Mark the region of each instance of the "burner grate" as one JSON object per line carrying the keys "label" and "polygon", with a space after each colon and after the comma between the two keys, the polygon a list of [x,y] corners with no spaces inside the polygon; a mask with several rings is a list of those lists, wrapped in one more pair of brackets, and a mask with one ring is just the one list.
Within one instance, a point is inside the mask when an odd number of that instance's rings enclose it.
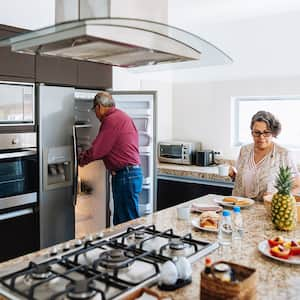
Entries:
{"label": "burner grate", "polygon": [[27,267],[4,276],[0,280],[2,287],[7,289],[17,299],[39,300],[44,299],[53,300],[70,299],[74,300],[81,299],[120,299],[133,290],[157,282],[160,272],[160,266],[165,262],[173,259],[173,256],[183,255],[189,259],[191,263],[200,257],[206,255],[216,249],[217,245],[204,241],[194,240],[191,234],[181,236],[174,234],[172,229],[161,231],[157,230],[155,225],[147,226],[130,227],[124,232],[107,239],[86,241],[84,245],[65,254],[61,257],[49,259],[48,261],[38,264],[31,262]]}

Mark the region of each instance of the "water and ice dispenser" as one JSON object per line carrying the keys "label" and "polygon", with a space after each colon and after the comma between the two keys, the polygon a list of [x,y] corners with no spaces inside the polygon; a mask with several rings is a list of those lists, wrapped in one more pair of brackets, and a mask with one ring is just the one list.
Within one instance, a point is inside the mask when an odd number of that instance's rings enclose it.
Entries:
{"label": "water and ice dispenser", "polygon": [[73,158],[72,147],[68,146],[63,146],[59,147],[55,147],[47,148],[44,151],[44,179],[43,183],[45,190],[55,189],[70,186],[72,185],[73,177]]}

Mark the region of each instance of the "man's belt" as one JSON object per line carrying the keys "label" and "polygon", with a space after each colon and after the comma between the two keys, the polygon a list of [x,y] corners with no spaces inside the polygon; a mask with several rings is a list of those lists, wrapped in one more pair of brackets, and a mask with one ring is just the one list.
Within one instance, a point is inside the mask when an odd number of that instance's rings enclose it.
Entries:
{"label": "man's belt", "polygon": [[126,166],[120,169],[111,171],[111,173],[114,177],[117,173],[126,171],[128,172],[133,169],[137,169],[140,168],[140,165],[130,165]]}

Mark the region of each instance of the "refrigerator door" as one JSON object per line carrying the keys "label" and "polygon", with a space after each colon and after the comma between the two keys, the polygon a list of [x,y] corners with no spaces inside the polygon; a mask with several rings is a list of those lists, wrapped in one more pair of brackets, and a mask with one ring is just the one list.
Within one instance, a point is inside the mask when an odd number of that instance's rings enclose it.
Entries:
{"label": "refrigerator door", "polygon": [[72,136],[72,131],[74,116],[74,88],[53,86],[37,85],[38,105],[39,127],[39,152],[40,178],[39,186],[40,190],[39,196],[40,212],[40,236],[41,248],[47,247],[74,238],[74,230],[75,226],[74,217],[74,210],[72,193],[73,187],[73,172],[74,164]]}
{"label": "refrigerator door", "polygon": [[[156,154],[155,150],[156,138],[155,102],[156,92],[152,91],[110,91],[116,102],[116,106],[131,116],[139,132],[139,148],[144,178],[142,191],[140,195],[140,215],[149,214],[156,210],[156,175],[155,168]],[[112,219],[113,203],[109,175],[102,162],[98,161],[90,164],[82,168],[78,167],[78,182],[79,190],[77,196],[76,217],[76,235],[84,234],[90,231],[96,231],[112,224]],[[94,113],[91,109],[97,90],[87,90],[79,89],[75,91],[75,120],[78,152],[89,148],[91,144],[98,132],[100,124]]]}
{"label": "refrigerator door", "polygon": [[156,159],[156,113],[156,91],[112,91],[111,93],[116,102],[116,107],[124,111],[132,118],[139,133],[139,149],[141,161],[141,165],[144,177],[142,191],[139,198],[139,207],[141,216],[151,213],[156,210],[156,169],[155,165]]}
{"label": "refrigerator door", "polygon": [[[102,161],[95,161],[83,167],[78,167],[78,191],[76,197],[75,221],[76,237],[80,237],[89,233],[99,231],[109,226],[109,209],[107,203],[107,179],[107,173]],[[85,90],[76,90],[75,95],[75,108],[74,115],[76,142],[76,148],[78,153],[85,150],[89,149],[99,130],[100,123],[91,109],[93,102],[93,98],[97,91]]]}

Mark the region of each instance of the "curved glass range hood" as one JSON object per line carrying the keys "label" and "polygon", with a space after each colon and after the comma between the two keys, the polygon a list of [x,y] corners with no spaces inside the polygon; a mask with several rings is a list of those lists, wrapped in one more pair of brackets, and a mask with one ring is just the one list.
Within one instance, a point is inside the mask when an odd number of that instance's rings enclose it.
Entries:
{"label": "curved glass range hood", "polygon": [[147,20],[126,18],[89,18],[91,19],[78,20],[62,23],[13,37],[0,41],[0,46],[11,46],[12,51],[17,52],[62,57],[107,64],[122,67],[132,67],[145,66],[168,63],[204,60],[200,65],[213,65],[224,64],[232,62],[231,58],[215,46],[193,34],[177,28],[161,23]]}

